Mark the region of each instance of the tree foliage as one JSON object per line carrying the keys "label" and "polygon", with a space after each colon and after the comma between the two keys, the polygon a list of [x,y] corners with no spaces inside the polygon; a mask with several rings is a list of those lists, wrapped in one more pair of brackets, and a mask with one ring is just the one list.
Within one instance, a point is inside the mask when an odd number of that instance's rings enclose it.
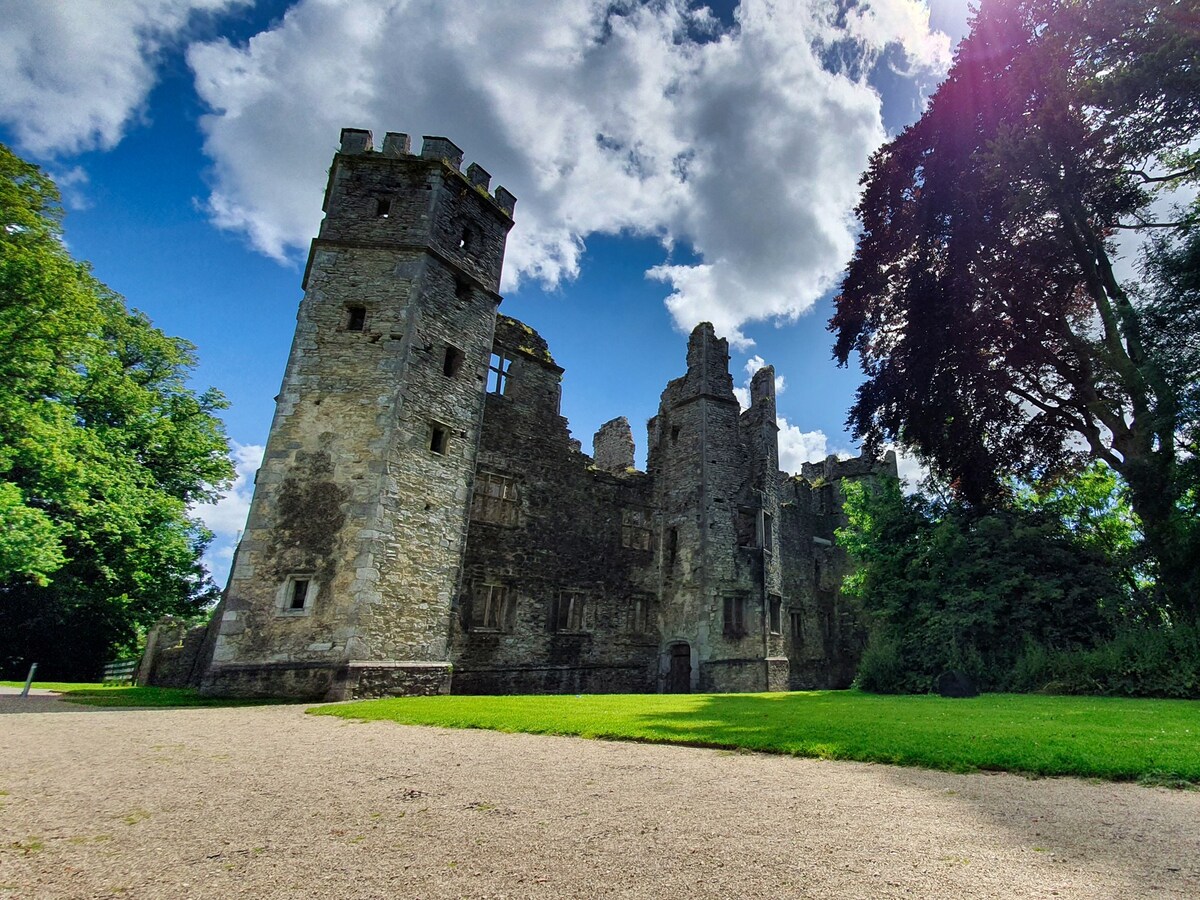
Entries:
{"label": "tree foliage", "polygon": [[185,382],[195,363],[193,346],[156,330],[143,314],[126,309],[122,299],[94,278],[88,266],[72,259],[61,242],[61,211],[56,187],[41,171],[0,145],[0,436],[0,667],[14,672],[36,660],[48,676],[93,678],[107,654],[131,646],[139,629],[166,613],[195,614],[209,601],[212,589],[199,566],[199,556],[211,536],[187,514],[191,503],[215,498],[233,475],[222,425],[213,413],[226,405],[219,392],[194,393]]}
{"label": "tree foliage", "polygon": [[[1111,504],[1096,501],[1095,484],[1080,488],[1090,499],[1082,503],[1056,496],[1044,506],[1031,502],[1022,507],[986,512],[957,503],[941,504],[919,494],[904,498],[896,481],[845,484],[847,525],[837,533],[857,567],[843,588],[859,598],[867,619],[869,642],[859,668],[859,684],[866,689],[887,692],[927,692],[941,673],[952,670],[967,672],[983,690],[1013,688],[1017,665],[1033,646],[1045,653],[1090,649],[1111,635],[1135,598],[1118,579],[1107,553],[1108,538],[1095,542],[1084,537],[1085,528],[1072,528],[1072,511],[1098,509]],[[1120,534],[1119,511],[1096,515],[1111,536]]]}
{"label": "tree foliage", "polygon": [[[836,333],[835,355],[842,364],[857,350],[866,376],[850,414],[849,424],[870,446],[893,440],[917,451],[971,503],[998,508],[1007,502],[1012,477],[1036,483],[1080,471],[1091,460],[1101,460],[1124,478],[1167,597],[1179,614],[1200,615],[1200,597],[1192,560],[1198,549],[1194,517],[1196,480],[1187,457],[1196,440],[1195,369],[1177,366],[1172,347],[1196,340],[1194,269],[1194,216],[1158,221],[1152,205],[1160,193],[1199,179],[1200,39],[1194,0],[984,0],[949,74],[921,119],[873,156],[858,212],[863,230],[829,327]],[[1151,257],[1150,290],[1129,289],[1117,276],[1116,235],[1173,233]]]}

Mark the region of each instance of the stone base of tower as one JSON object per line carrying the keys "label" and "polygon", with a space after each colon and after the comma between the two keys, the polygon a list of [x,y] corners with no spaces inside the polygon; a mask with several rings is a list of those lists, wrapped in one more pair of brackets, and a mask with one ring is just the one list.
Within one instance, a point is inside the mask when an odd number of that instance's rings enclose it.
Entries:
{"label": "stone base of tower", "polygon": [[449,694],[452,669],[450,662],[400,661],[352,661],[348,663],[251,663],[213,666],[204,676],[200,693],[220,697],[275,698],[320,701],[332,701],[386,697]]}

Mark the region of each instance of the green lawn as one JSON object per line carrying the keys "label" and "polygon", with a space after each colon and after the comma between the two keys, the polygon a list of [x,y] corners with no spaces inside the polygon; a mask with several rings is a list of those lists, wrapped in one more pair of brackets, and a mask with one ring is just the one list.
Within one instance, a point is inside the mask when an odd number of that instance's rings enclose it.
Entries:
{"label": "green lawn", "polygon": [[451,696],[378,700],[314,708],[311,713],[353,719],[665,743],[908,765],[962,772],[996,770],[1041,775],[1067,775],[1185,786],[1200,786],[1200,702],[1191,701],[997,694],[954,700],[931,696],[884,696],[845,691],[776,694],[516,696],[512,697]]}
{"label": "green lawn", "polygon": [[[105,686],[95,683],[34,682],[33,687],[59,692],[65,700],[86,705],[106,707],[215,707],[259,705],[284,701],[238,699],[206,697],[191,689],[126,686]],[[0,686],[23,687],[24,682],[0,681]]]}

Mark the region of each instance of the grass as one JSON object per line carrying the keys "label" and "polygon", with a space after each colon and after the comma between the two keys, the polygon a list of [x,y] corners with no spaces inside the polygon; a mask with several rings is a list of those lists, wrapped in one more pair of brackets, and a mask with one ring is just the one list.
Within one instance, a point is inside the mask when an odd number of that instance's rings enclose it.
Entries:
{"label": "grass", "polygon": [[314,708],[308,712],[359,720],[389,720],[401,723],[686,745],[915,766],[958,772],[1003,771],[1042,776],[1073,776],[1187,787],[1200,786],[1200,701],[992,694],[969,699],[949,699],[933,696],[885,696],[846,691],[777,694],[516,696],[500,697],[448,696],[378,700]]}
{"label": "grass", "polygon": [[[285,702],[276,700],[221,698],[204,696],[192,689],[128,686],[106,686],[96,683],[34,682],[33,686],[61,693],[64,700],[85,705],[104,707],[170,708],[187,707],[220,707],[258,705]],[[0,681],[2,686],[23,687],[25,682]]]}

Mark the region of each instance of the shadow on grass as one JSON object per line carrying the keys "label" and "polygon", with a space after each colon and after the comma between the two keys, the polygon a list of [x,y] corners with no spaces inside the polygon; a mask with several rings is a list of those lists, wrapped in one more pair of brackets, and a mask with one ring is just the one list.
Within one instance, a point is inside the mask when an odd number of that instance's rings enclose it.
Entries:
{"label": "shadow on grass", "polygon": [[639,739],[827,758],[924,767],[955,772],[1004,771],[1041,776],[1076,776],[1180,786],[1200,785],[1200,705],[1192,701],[1164,701],[992,694],[968,699],[949,699],[932,696],[881,696],[849,692],[816,692],[812,693],[696,696],[694,708],[647,711],[635,721]]}

